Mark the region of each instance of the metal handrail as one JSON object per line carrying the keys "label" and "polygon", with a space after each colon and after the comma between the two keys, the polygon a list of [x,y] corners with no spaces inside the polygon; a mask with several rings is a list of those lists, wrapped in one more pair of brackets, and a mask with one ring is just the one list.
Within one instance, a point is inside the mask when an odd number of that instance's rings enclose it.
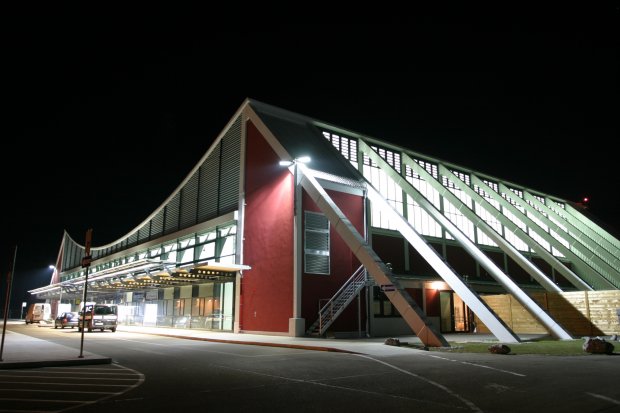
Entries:
{"label": "metal handrail", "polygon": [[[349,304],[352,298],[358,291],[358,287],[365,285],[366,277],[366,272],[362,264],[332,297],[318,312],[319,318],[319,332],[320,336],[324,331],[339,314],[345,306]],[[349,294],[343,302],[339,302],[337,308],[334,308],[335,301],[346,294]]]}

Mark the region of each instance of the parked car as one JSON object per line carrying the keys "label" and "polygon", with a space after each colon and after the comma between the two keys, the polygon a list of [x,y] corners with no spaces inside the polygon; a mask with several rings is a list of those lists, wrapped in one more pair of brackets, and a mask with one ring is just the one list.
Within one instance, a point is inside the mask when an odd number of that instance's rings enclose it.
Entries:
{"label": "parked car", "polygon": [[58,328],[58,327],[62,328],[69,327],[73,328],[77,326],[78,322],[79,316],[77,312],[64,312],[55,318],[54,328]]}

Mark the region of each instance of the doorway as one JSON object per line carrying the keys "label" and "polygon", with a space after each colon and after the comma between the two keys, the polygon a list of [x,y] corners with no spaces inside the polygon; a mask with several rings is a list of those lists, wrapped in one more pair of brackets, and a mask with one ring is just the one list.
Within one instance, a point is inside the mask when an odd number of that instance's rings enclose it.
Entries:
{"label": "doorway", "polygon": [[473,313],[460,297],[452,291],[440,291],[440,301],[441,333],[471,332],[472,330]]}

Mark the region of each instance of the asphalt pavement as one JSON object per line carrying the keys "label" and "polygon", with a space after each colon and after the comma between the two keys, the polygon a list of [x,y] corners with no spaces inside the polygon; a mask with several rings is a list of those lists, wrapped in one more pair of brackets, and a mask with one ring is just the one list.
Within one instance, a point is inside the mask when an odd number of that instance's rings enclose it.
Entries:
{"label": "asphalt pavement", "polygon": [[[386,338],[352,338],[348,339],[297,337],[278,335],[238,334],[216,331],[154,327],[129,326],[119,325],[117,331],[166,336],[195,340],[248,345],[294,348],[309,350],[365,354],[373,356],[385,356],[401,354],[412,351],[411,348],[385,345]],[[84,351],[81,358],[78,350],[15,332],[7,327],[0,369],[9,369],[94,364],[109,364],[113,361],[107,356]],[[457,335],[443,335],[447,340],[453,342],[464,342],[469,341],[497,343],[493,335],[471,334],[459,334]],[[418,337],[413,336],[398,336],[399,342],[422,346]],[[22,324],[24,320],[10,320],[8,324]],[[41,323],[40,328],[53,328],[52,324]]]}

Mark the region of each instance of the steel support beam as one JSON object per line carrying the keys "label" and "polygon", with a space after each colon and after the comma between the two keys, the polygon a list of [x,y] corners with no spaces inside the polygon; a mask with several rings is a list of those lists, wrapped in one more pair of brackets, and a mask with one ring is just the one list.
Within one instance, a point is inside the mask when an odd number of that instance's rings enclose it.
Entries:
{"label": "steel support beam", "polygon": [[[532,205],[547,214],[544,222],[551,229],[566,239],[571,247],[578,251],[581,255],[588,256],[592,260],[594,265],[600,266],[603,270],[608,272],[612,279],[607,278],[620,289],[620,259],[617,255],[615,256],[594,240],[581,231],[570,222],[562,219],[556,212],[552,210],[527,191],[523,191],[524,199],[528,204],[528,211],[533,210]],[[556,221],[551,219],[552,216],[556,218]],[[566,230],[561,226],[566,226]],[[561,224],[556,223],[561,221]]]}
{"label": "steel support beam", "polygon": [[[616,287],[607,279],[606,274],[603,274],[591,265],[592,263],[577,255],[548,232],[539,226],[536,222],[529,218],[525,212],[522,212],[507,201],[506,201],[514,210],[520,212],[516,214],[512,211],[518,218],[526,224],[529,229],[533,231],[573,263],[581,272],[581,276],[586,278],[595,288],[602,289],[615,289]],[[499,189],[504,195],[523,207],[527,211],[535,213],[535,209],[530,206],[503,184],[499,182]]]}
{"label": "steel support beam", "polygon": [[[582,280],[579,276],[569,269],[547,250],[532,238],[515,223],[506,216],[500,211],[488,202],[479,204],[483,207],[502,223],[506,229],[512,232],[537,254],[579,290],[585,291],[594,290],[591,286]],[[473,184],[478,186],[483,190],[503,208],[507,210],[517,217],[521,214],[519,210],[508,202],[499,194],[475,175],[471,173],[470,177]]]}
{"label": "steel support beam", "polygon": [[326,216],[334,229],[338,233],[376,282],[381,285],[395,285],[395,291],[386,291],[385,294],[399,312],[404,320],[412,329],[424,344],[428,346],[441,347],[450,346],[447,341],[434,325],[432,325],[418,305],[413,301],[409,295],[392,276],[391,272],[371,248],[353,225],[318,182],[309,169],[301,163],[298,168],[301,173],[301,184],[311,198]]}
{"label": "steel support beam", "polygon": [[[423,176],[436,190],[458,208],[468,219],[474,223],[475,227],[479,229],[494,242],[498,245],[499,248],[511,258],[547,291],[554,292],[561,292],[562,290],[548,277],[541,271],[529,260],[520,253],[520,252],[485,221],[440,183],[436,180],[425,170],[407,156],[407,164],[412,163],[427,174]],[[477,193],[450,170],[441,164],[438,165],[440,175],[446,177],[468,196],[471,198],[474,204],[487,204],[484,198]]]}
{"label": "steel support beam", "polygon": [[[565,209],[561,209],[564,214],[563,218],[582,230],[585,233],[589,236],[594,239],[600,240],[601,244],[608,248],[610,252],[620,255],[620,241],[604,229],[586,217],[584,215],[569,204],[565,204]],[[559,208],[559,206],[551,204],[552,208]],[[547,199],[547,203],[553,202]]]}
{"label": "steel support beam", "polygon": [[[545,312],[522,290],[461,231],[413,186],[373,150],[364,143],[360,142],[360,147],[368,157],[378,165],[380,169],[411,197],[457,241],[464,250],[474,258],[481,266],[487,270],[492,277],[510,293],[514,296],[516,300],[554,336],[559,339],[571,339],[572,337]],[[446,188],[435,180],[425,169],[421,167],[406,154],[402,154],[403,162],[408,165],[427,182],[432,185],[439,184],[444,189],[439,191],[440,195],[444,196],[456,206],[460,204],[466,208],[461,208],[462,212],[472,211]],[[478,307],[469,307],[480,317],[477,312]],[[406,221],[402,216],[402,220]]]}
{"label": "steel support beam", "polygon": [[[452,181],[457,187],[465,192],[475,202],[501,223],[503,227],[510,231],[522,241],[531,248],[544,260],[553,268],[568,279],[575,279],[574,285],[581,290],[593,290],[554,256],[541,246],[518,226],[480,195],[464,182],[458,178]],[[443,165],[439,165],[440,174],[449,173],[456,178],[456,176]]]}

